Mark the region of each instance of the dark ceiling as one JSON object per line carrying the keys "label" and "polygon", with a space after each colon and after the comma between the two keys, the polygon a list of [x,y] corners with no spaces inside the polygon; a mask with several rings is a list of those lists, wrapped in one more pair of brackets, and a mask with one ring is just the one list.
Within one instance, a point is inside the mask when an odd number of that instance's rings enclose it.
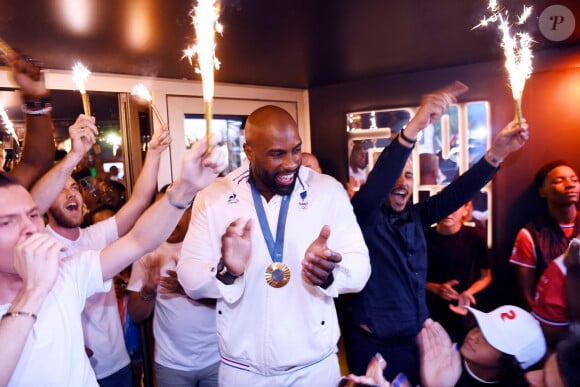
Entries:
{"label": "dark ceiling", "polygon": [[[502,58],[496,27],[472,29],[484,14],[487,3],[481,0],[223,0],[220,20],[224,27],[223,36],[217,38],[217,55],[223,65],[216,75],[216,82],[222,82],[303,88],[370,78],[385,75],[488,61]],[[182,50],[193,42],[194,34],[189,15],[193,0],[2,0],[0,10],[0,37],[16,48],[42,61],[47,68],[71,69],[75,61],[80,61],[92,71],[185,79],[200,79],[186,60],[182,60]],[[534,15],[526,25],[536,41],[535,50],[580,44],[580,0],[545,1],[499,1],[520,12],[523,4],[534,4]],[[537,30],[537,19],[542,10],[552,4],[565,5],[575,13],[577,26],[571,37],[560,43],[549,42]],[[81,6],[89,7],[86,19]],[[74,24],[81,26],[75,32]]]}

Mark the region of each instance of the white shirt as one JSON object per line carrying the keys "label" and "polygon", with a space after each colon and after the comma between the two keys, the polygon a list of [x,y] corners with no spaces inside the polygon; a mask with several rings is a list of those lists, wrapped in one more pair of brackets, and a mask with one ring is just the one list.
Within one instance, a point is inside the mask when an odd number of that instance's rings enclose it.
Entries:
{"label": "white shirt", "polygon": [[[124,332],[119,313],[114,287],[110,287],[109,292],[96,294],[87,299],[86,304],[81,316],[83,328],[85,345],[93,351],[90,361],[94,369],[97,379],[102,379],[113,374],[130,363],[130,358],[125,347]],[[51,227],[47,226],[47,232],[67,245],[72,250],[71,254],[76,255],[88,250],[100,250],[119,238],[115,219],[112,217],[80,230],[80,237],[72,241],[56,233]]]}
{"label": "white shirt", "polygon": [[[106,291],[110,288],[111,280],[103,284],[99,255],[97,251],[87,251],[80,255],[64,258],[61,262],[58,275],[54,286],[43,303],[26,343],[8,386],[69,386],[73,387],[98,386],[95,376],[84,350],[82,328],[79,316],[85,304],[85,299],[93,293]],[[4,314],[11,305],[0,305],[0,314]]]}
{"label": "white shirt", "polygon": [[[216,318],[215,308],[195,301],[183,295],[164,296],[158,292],[155,302],[153,326],[153,330],[155,341],[155,362],[165,367],[182,371],[201,370],[220,361],[215,324]],[[167,269],[175,271],[183,243],[169,243],[165,242],[155,251],[144,256],[133,264],[128,290],[139,292],[150,266],[159,267],[161,276],[166,276]]]}
{"label": "white shirt", "polygon": [[[272,262],[257,217],[248,180],[248,166],[242,166],[225,177],[219,179],[197,195],[194,202],[190,226],[183,244],[182,254],[178,266],[178,277],[187,294],[194,299],[208,297],[217,299],[217,333],[223,362],[264,375],[282,374],[314,363],[335,352],[340,333],[333,298],[342,293],[361,291],[370,275],[370,265],[367,249],[344,188],[332,177],[301,168],[291,199],[287,217],[283,260],[291,270],[290,282],[282,288],[269,287],[264,278],[264,272]],[[244,275],[229,286],[217,281],[215,268],[221,254],[221,238],[230,223],[239,217],[254,220],[251,235],[253,252]],[[306,249],[317,238],[324,224],[330,225],[331,233],[328,247],[342,255],[342,261],[333,272],[335,281],[326,289],[307,284],[301,277],[301,265]],[[272,234],[275,238],[281,197],[276,195],[267,203],[262,199]]]}

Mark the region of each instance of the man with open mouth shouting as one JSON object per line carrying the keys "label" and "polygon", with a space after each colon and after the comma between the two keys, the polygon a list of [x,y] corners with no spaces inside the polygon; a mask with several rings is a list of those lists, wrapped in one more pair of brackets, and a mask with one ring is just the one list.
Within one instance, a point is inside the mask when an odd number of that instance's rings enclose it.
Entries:
{"label": "man with open mouth shouting", "polygon": [[355,374],[364,374],[369,361],[378,351],[389,364],[385,371],[385,376],[389,381],[399,372],[404,372],[413,385],[419,383],[419,361],[416,337],[428,315],[426,300],[427,255],[424,229],[456,210],[491,180],[503,159],[523,146],[527,139],[527,126],[516,121],[510,122],[497,136],[494,143],[482,159],[469,170],[439,193],[426,201],[414,204],[410,200],[413,190],[413,170],[409,157],[421,130],[438,119],[467,87],[458,81],[442,90],[424,96],[416,115],[380,155],[366,182],[352,199],[353,208],[369,249],[372,272],[371,277],[363,290],[352,299],[352,323],[346,337],[347,354],[350,371]]}

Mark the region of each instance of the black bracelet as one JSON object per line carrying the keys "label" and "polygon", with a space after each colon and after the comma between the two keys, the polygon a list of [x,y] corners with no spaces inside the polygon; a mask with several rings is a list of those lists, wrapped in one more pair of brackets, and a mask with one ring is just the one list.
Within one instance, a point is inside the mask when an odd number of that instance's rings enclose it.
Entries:
{"label": "black bracelet", "polygon": [[156,292],[148,294],[144,293],[142,289],[139,291],[139,295],[142,300],[147,301],[151,301],[155,300],[157,294]]}
{"label": "black bracelet", "polygon": [[216,270],[216,277],[218,280],[226,285],[230,285],[234,283],[235,281],[240,275],[235,275],[229,272],[223,260],[223,258],[222,257],[218,263]]}
{"label": "black bracelet", "polygon": [[44,97],[36,98],[28,100],[27,101],[25,97],[25,105],[27,109],[36,110],[38,110],[46,108],[46,107],[51,105],[51,98],[50,96],[46,96]]}
{"label": "black bracelet", "polygon": [[404,134],[404,129],[401,129],[401,131],[399,133],[402,139],[411,144],[415,144],[417,141],[417,139],[411,139]]}

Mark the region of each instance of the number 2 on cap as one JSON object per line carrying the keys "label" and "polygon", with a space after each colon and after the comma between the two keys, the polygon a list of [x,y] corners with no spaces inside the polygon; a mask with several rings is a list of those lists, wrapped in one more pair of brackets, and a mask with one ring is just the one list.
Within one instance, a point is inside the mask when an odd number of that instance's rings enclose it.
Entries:
{"label": "number 2 on cap", "polygon": [[508,311],[510,312],[505,312],[500,314],[500,318],[503,320],[506,319],[512,320],[516,318],[516,313],[512,310]]}

